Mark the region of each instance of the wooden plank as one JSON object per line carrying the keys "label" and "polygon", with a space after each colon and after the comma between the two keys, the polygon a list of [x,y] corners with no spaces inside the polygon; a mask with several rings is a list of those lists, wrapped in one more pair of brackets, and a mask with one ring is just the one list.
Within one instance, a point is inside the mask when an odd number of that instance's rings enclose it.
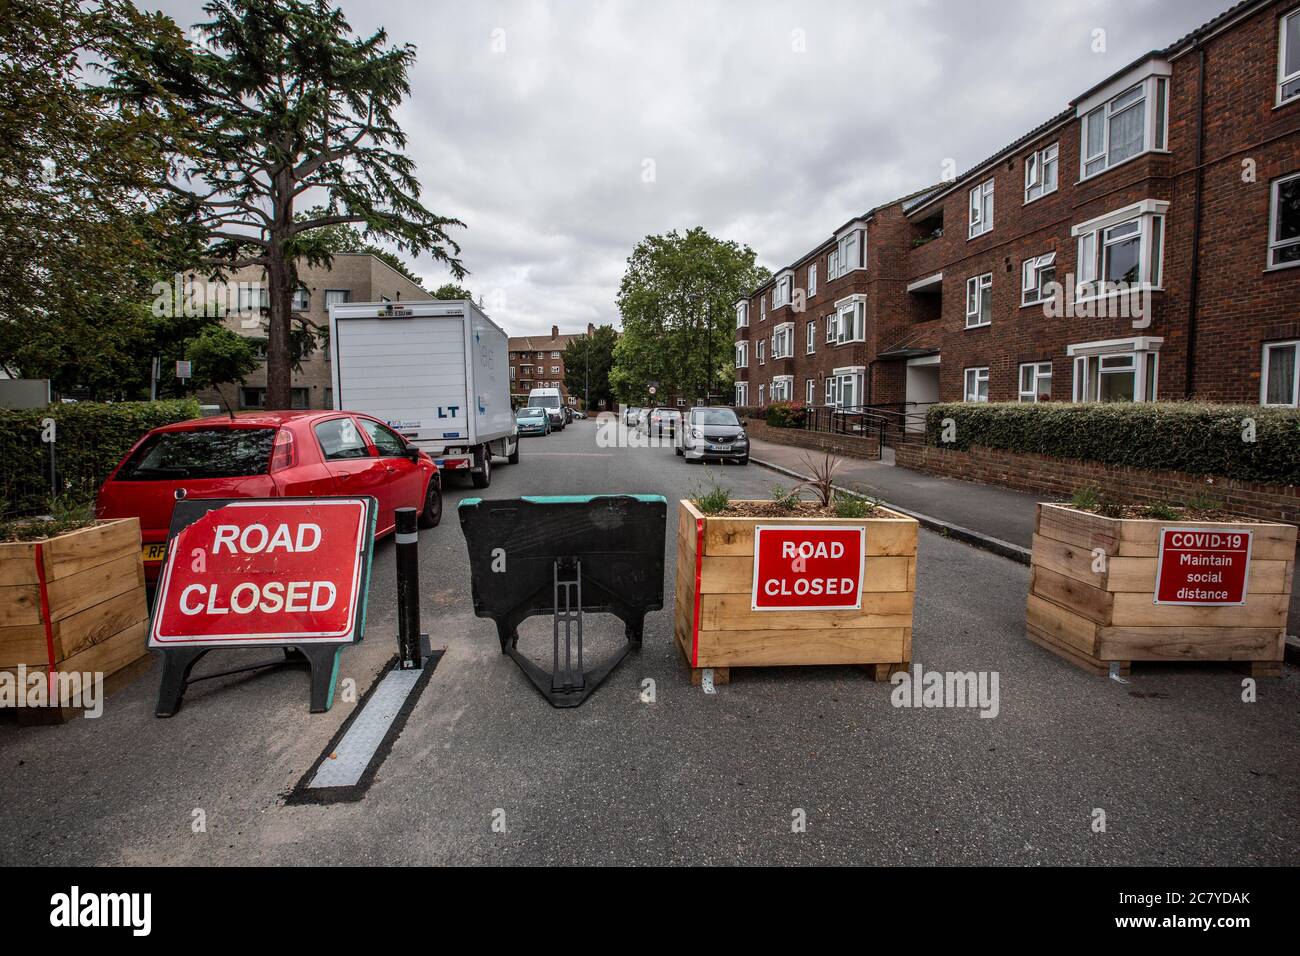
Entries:
{"label": "wooden plank", "polygon": [[39,580],[35,562],[35,544],[31,542],[14,542],[0,544],[0,588],[18,585],[37,584]]}
{"label": "wooden plank", "polygon": [[1078,615],[1101,624],[1111,624],[1112,602],[1116,596],[1095,586],[1091,586],[1041,566],[1033,566],[1031,573],[1030,593],[1045,599]]}
{"label": "wooden plank", "polygon": [[916,520],[906,518],[838,519],[799,519],[795,521],[784,521],[780,519],[738,518],[710,518],[706,520],[704,550],[705,556],[726,555],[752,555],[754,548],[754,526],[758,524],[775,525],[790,524],[799,526],[814,525],[866,526],[866,555],[871,556],[915,556],[918,527]]}
{"label": "wooden plank", "polygon": [[[703,563],[701,593],[741,593],[751,596],[753,584],[753,560],[751,556],[728,555],[724,556],[706,556]],[[866,558],[863,581],[863,592],[900,592],[912,590],[909,583],[911,559],[904,557],[875,557]]]}
{"label": "wooden plank", "polygon": [[146,588],[142,585],[53,624],[53,628],[57,655],[60,660],[66,659],[141,621],[148,620]]}
{"label": "wooden plank", "polygon": [[1082,653],[1091,655],[1095,653],[1098,624],[1034,594],[1030,594],[1027,600],[1026,619],[1028,625],[1058,642]]}
{"label": "wooden plank", "polygon": [[[1104,575],[1093,570],[1095,561],[1093,552],[1076,544],[1069,543],[1035,534],[1032,540],[1032,563],[1081,582],[1086,585],[1094,587],[1103,587]],[[1105,557],[1105,564],[1109,565],[1112,559]]]}
{"label": "wooden plank", "polygon": [[1102,548],[1108,555],[1117,553],[1119,535],[1116,521],[1092,513],[1079,511],[1067,506],[1040,503],[1037,507],[1035,531],[1038,535],[1078,547],[1090,552],[1096,548]]}
{"label": "wooden plank", "polygon": [[702,594],[700,600],[700,630],[723,631],[784,630],[803,632],[819,632],[842,629],[850,630],[912,627],[913,592],[863,593],[862,610],[830,611],[753,611],[749,594]]}
{"label": "wooden plank", "polygon": [[[1027,638],[1033,643],[1077,666],[1097,676],[1109,676],[1109,664],[1095,659],[1057,641],[1049,635],[1029,625],[1026,631]],[[1128,674],[1128,663],[1122,663],[1120,670],[1121,674]]]}
{"label": "wooden plank", "polygon": [[56,621],[70,616],[117,595],[145,585],[141,553],[137,550],[132,553],[49,583],[47,589],[51,619]]}
{"label": "wooden plank", "polygon": [[906,628],[874,628],[870,629],[830,629],[815,631],[754,630],[750,631],[701,632],[698,666],[790,666],[838,664],[903,663]]}
{"label": "wooden plank", "polygon": [[1120,523],[1120,538],[1118,554],[1128,557],[1156,557],[1158,553],[1159,532],[1162,527],[1203,528],[1220,531],[1229,530],[1248,530],[1253,532],[1252,560],[1294,560],[1296,553],[1297,528],[1291,525],[1271,524],[1235,524],[1220,522],[1169,521],[1126,519]]}
{"label": "wooden plank", "polygon": [[0,587],[0,629],[14,627],[36,625],[41,623],[39,588],[37,584]]}
{"label": "wooden plank", "polygon": [[1264,627],[1278,629],[1285,628],[1289,602],[1288,598],[1282,594],[1249,595],[1246,605],[1219,606],[1155,605],[1150,594],[1114,593],[1110,618],[1099,623],[1119,626],[1190,627]]}
{"label": "wooden plank", "polygon": [[1156,661],[1191,660],[1282,660],[1284,647],[1284,632],[1274,628],[1213,627],[1103,627],[1099,629],[1096,656],[1101,659]]}
{"label": "wooden plank", "polygon": [[[1126,592],[1154,594],[1157,566],[1157,559],[1153,557],[1116,557],[1108,559],[1108,567],[1104,582],[1105,589],[1112,592]],[[1289,594],[1294,569],[1294,561],[1258,560],[1253,557],[1249,564],[1248,585],[1248,594]]]}
{"label": "wooden plank", "polygon": [[51,582],[96,567],[141,550],[141,536],[138,518],[132,517],[102,522],[90,527],[53,538],[43,544],[43,554],[47,581]]}

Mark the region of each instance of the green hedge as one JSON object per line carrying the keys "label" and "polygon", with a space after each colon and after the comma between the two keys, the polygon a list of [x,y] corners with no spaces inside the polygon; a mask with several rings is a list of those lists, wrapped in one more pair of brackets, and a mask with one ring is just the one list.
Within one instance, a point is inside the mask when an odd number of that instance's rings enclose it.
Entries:
{"label": "green hedge", "polygon": [[201,409],[194,399],[107,404],[97,403],[56,404],[43,409],[19,410],[0,409],[0,459],[5,465],[0,471],[0,516],[39,514],[49,510],[51,501],[50,447],[43,439],[46,418],[54,419],[56,478],[60,496],[82,501],[90,500],[130,446],[144,433],[161,425],[198,417]]}
{"label": "green hedge", "polygon": [[[926,432],[927,444],[963,450],[975,446],[1150,469],[1162,469],[1288,485],[1300,484],[1300,409],[1201,403],[1044,403],[955,403],[934,405],[927,412]],[[943,443],[943,420],[950,418],[955,426],[955,441]],[[1245,440],[1246,419],[1254,422],[1254,442]]]}

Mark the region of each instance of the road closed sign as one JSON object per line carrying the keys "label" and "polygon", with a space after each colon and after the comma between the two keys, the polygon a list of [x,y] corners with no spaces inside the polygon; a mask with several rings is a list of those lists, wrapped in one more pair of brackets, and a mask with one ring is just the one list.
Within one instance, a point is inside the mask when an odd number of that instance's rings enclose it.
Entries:
{"label": "road closed sign", "polygon": [[1209,606],[1240,605],[1246,602],[1252,531],[1233,529],[1161,528],[1154,603]]}
{"label": "road closed sign", "polygon": [[861,608],[866,528],[859,526],[759,526],[755,528],[752,610],[810,611],[833,610],[857,610]]}
{"label": "road closed sign", "polygon": [[370,554],[374,530],[374,498],[187,500],[177,503],[151,624],[149,645],[158,648],[276,644],[346,644],[359,640],[363,629]]}

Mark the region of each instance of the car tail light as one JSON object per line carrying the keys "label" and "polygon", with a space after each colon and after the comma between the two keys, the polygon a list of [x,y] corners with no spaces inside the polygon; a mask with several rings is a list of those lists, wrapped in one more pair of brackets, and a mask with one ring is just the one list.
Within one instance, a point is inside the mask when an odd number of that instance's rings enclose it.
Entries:
{"label": "car tail light", "polygon": [[271,456],[270,472],[275,473],[293,467],[296,463],[296,455],[293,434],[289,429],[281,428],[277,432]]}

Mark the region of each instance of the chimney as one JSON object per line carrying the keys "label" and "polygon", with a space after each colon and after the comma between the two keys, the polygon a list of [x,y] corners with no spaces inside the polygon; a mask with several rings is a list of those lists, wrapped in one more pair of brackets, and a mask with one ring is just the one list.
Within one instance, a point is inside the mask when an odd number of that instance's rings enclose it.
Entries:
{"label": "chimney", "polygon": [[559,334],[558,325],[552,325],[552,340],[557,339]]}
{"label": "chimney", "polygon": [[594,334],[594,324],[589,322],[587,329],[587,335],[590,336]]}

